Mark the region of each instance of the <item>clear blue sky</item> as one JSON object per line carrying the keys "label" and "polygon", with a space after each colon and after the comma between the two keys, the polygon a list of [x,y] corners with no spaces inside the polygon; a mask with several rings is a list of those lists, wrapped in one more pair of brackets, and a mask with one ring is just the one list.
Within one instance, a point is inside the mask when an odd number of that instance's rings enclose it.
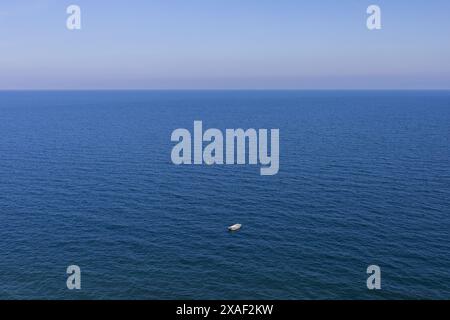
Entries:
{"label": "clear blue sky", "polygon": [[[262,89],[266,88],[281,89],[450,89],[450,1],[446,0],[341,0],[302,1],[298,0],[124,0],[0,0],[0,89]],[[80,5],[82,12],[82,31],[70,31],[66,29],[66,7],[71,4]],[[382,31],[369,31],[366,27],[366,9],[369,4],[378,4],[382,10]]]}

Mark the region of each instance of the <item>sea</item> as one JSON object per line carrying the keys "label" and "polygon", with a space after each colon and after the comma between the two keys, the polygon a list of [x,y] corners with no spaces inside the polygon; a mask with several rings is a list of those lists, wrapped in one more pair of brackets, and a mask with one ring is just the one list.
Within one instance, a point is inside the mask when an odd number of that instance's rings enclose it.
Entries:
{"label": "sea", "polygon": [[[0,299],[386,299],[450,299],[450,91],[254,91],[0,91]],[[173,165],[171,133],[179,127],[193,131],[194,121],[202,121],[203,128],[279,129],[280,162],[278,175],[260,176],[260,165]],[[78,265],[81,271],[81,290],[68,290],[67,266]],[[367,268],[372,265],[380,266],[381,290],[369,290]],[[243,224],[239,231],[230,233],[226,227],[236,223]]]}

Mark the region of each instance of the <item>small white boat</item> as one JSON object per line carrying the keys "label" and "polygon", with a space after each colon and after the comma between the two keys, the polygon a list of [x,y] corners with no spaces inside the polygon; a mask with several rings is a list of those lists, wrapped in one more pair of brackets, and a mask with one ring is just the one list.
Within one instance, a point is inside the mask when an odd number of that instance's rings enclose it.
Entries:
{"label": "small white boat", "polygon": [[233,225],[228,227],[228,230],[231,231],[235,231],[239,230],[242,226],[241,224],[235,224]]}

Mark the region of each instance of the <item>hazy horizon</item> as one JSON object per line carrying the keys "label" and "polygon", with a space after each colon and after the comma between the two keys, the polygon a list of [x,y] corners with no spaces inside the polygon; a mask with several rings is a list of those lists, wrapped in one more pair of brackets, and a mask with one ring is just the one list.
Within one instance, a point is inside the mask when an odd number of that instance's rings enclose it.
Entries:
{"label": "hazy horizon", "polygon": [[[124,1],[93,1],[20,0],[0,5],[0,90],[387,90],[450,90],[450,22],[447,17],[450,7],[449,1],[438,0],[431,3],[424,1],[348,0],[337,3],[330,0],[314,3],[286,0],[281,3],[263,0],[213,2],[204,0],[183,1],[179,0],[134,1],[132,5]],[[366,27],[367,7],[372,4],[380,5],[382,12],[382,29],[370,31]],[[73,3],[81,7],[81,30],[69,31],[66,27],[66,8]]]}
{"label": "hazy horizon", "polygon": [[319,91],[328,92],[410,92],[449,92],[450,89],[395,89],[354,89],[350,88],[346,89],[286,89],[261,88],[247,89],[248,88],[232,89],[234,88],[224,89],[219,88],[215,89],[202,88],[186,89],[180,89],[168,88],[154,89],[114,88],[110,88],[98,89],[94,88],[78,89],[60,89],[56,88],[42,89],[30,89],[0,89],[0,92],[76,92],[87,92],[91,91],[95,92],[110,91],[132,91],[153,92],[151,91],[160,92],[169,91],[180,92],[211,91],[224,92],[231,91],[229,92],[238,91],[249,92],[256,91],[254,92],[262,91],[271,92],[269,91],[278,92],[321,92]]}

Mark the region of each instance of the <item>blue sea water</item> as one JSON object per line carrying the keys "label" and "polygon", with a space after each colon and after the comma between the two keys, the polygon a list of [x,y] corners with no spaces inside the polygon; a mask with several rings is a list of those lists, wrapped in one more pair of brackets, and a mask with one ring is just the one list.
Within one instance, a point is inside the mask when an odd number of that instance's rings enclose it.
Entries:
{"label": "blue sea water", "polygon": [[[450,91],[211,91],[75,91],[71,92],[0,92],[0,299],[377,299],[450,298]],[[204,128],[280,128],[280,172],[274,176],[260,176],[258,166],[176,166],[171,163],[171,132],[178,127],[193,130],[193,120],[202,120]],[[66,287],[66,267],[72,264],[80,265],[82,273],[82,291],[69,291]],[[382,291],[368,291],[366,268],[372,264],[380,265],[382,274]],[[244,226],[238,233],[228,233],[226,227],[240,222]]]}

